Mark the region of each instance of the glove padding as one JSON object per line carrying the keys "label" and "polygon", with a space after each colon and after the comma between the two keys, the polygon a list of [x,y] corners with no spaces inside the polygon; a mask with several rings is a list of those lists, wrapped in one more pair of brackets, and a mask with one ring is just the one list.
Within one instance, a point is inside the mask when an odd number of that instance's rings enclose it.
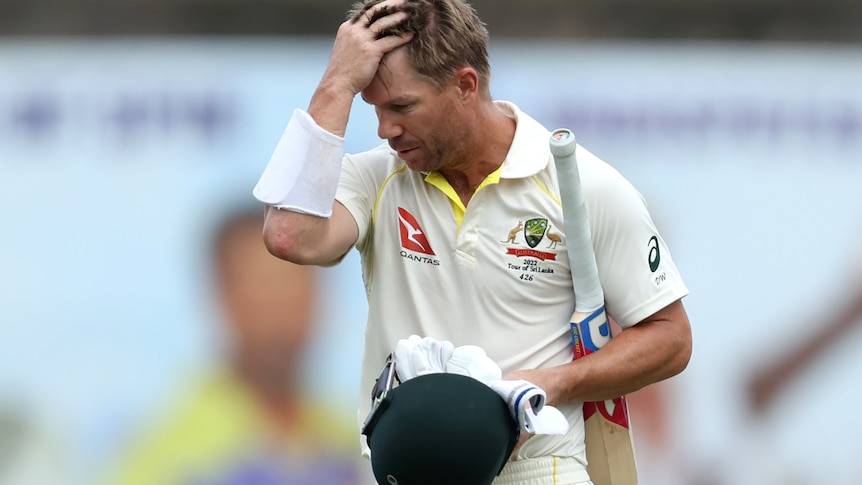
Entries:
{"label": "glove padding", "polygon": [[502,379],[502,372],[500,368],[486,353],[482,348],[472,345],[463,345],[455,348],[446,364],[446,372],[467,376],[478,380],[484,383],[491,381]]}
{"label": "glove padding", "polygon": [[454,352],[454,345],[448,341],[441,341],[428,337],[423,338],[412,334],[408,339],[400,339],[395,348],[396,371],[401,382],[426,374],[446,372],[446,364]]}
{"label": "glove padding", "polygon": [[558,409],[545,405],[546,393],[540,388],[525,380],[502,380],[502,369],[486,353],[481,347],[470,345],[455,347],[450,341],[438,341],[430,337],[423,338],[416,335],[412,335],[406,339],[400,339],[395,348],[396,370],[401,382],[426,374],[444,372],[458,374],[476,379],[486,384],[505,400],[519,428],[531,434],[565,434],[569,428],[568,420]]}

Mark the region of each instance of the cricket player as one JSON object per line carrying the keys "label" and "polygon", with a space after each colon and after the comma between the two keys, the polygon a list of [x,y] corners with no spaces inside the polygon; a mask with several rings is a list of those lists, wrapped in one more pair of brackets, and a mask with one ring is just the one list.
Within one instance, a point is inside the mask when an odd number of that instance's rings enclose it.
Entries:
{"label": "cricket player", "polygon": [[[688,365],[691,352],[691,327],[681,300],[689,292],[638,191],[613,168],[580,146],[577,151],[594,246],[608,313],[624,330],[600,351],[574,362],[568,321],[575,306],[557,181],[548,143],[550,131],[512,103],[491,98],[487,29],[471,5],[459,0],[370,0],[357,3],[338,29],[328,65],[306,109],[296,109],[253,191],[267,209],[263,239],[274,256],[301,264],[335,265],[354,247],[360,252],[369,307],[361,381],[362,389],[371,389],[398,341],[414,334],[481,348],[501,367],[505,379],[528,381],[545,392],[548,405],[556,407],[568,419],[568,431],[559,435],[524,432],[494,484],[590,484],[585,453],[582,402],[611,399],[678,374]],[[363,153],[344,154],[349,112],[358,95],[376,110],[381,145]],[[358,414],[361,423],[369,413],[370,404],[364,402]]]}

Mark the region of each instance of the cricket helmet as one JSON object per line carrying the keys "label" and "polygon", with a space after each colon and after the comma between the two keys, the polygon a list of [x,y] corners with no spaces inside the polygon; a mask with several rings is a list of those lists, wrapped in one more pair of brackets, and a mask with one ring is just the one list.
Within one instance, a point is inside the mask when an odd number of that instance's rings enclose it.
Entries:
{"label": "cricket helmet", "polygon": [[[463,375],[447,373],[433,373],[412,378],[398,386],[383,392],[383,397],[378,399],[363,429],[371,452],[372,469],[377,482],[382,485],[438,485],[452,483],[463,485],[489,485],[501,471],[519,439],[519,430],[504,400],[490,387],[478,380]],[[381,378],[388,377],[391,385],[391,376],[385,368]]]}

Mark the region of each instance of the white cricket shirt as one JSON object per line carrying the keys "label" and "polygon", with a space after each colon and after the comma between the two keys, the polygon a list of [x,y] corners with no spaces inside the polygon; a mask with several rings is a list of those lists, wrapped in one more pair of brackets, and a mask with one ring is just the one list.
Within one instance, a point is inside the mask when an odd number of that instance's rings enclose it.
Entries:
{"label": "white cricket shirt", "polygon": [[[369,306],[361,381],[360,423],[371,406],[366,395],[398,340],[414,334],[450,341],[456,346],[471,344],[480,346],[502,367],[503,375],[516,370],[556,366],[573,360],[569,321],[574,305],[565,234],[553,160],[549,147],[550,131],[509,103],[500,101],[497,105],[513,114],[517,122],[513,143],[501,168],[478,188],[465,210],[452,189],[438,173],[425,174],[413,171],[385,144],[369,151],[344,157],[337,198],[355,218],[359,228],[358,246]],[[627,328],[688,293],[639,193],[616,170],[579,146],[577,156],[608,315]],[[578,402],[557,406],[568,418],[572,429],[564,436],[535,436],[522,446],[518,456],[526,458],[548,455],[584,457],[582,405]]]}

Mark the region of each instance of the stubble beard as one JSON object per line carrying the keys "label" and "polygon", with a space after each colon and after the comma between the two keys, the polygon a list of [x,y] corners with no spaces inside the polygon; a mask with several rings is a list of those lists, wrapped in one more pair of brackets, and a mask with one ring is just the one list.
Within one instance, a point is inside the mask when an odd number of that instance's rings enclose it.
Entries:
{"label": "stubble beard", "polygon": [[469,147],[473,136],[461,122],[457,125],[434,131],[429,144],[424,145],[427,153],[423,166],[425,171],[438,171],[442,169],[463,170],[470,162],[468,146]]}

